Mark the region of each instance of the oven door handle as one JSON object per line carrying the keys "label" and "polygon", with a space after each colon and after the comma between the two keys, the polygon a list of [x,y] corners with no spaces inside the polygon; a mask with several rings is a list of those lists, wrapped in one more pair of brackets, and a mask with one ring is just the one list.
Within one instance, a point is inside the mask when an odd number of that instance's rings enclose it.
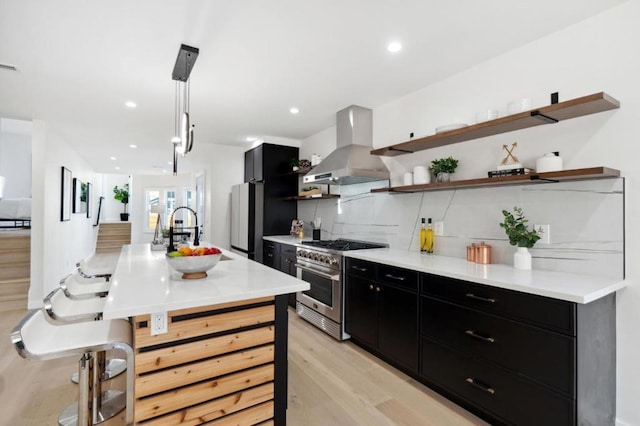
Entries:
{"label": "oven door handle", "polygon": [[340,278],[339,275],[332,275],[309,268],[297,263],[295,265],[296,269],[297,268],[322,277],[329,279],[333,281],[339,281]]}

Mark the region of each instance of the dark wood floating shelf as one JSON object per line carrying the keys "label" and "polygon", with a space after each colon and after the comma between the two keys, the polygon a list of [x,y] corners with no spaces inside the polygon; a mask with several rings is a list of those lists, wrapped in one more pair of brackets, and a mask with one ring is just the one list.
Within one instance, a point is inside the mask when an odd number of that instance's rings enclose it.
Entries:
{"label": "dark wood floating shelf", "polygon": [[380,192],[405,193],[428,191],[499,186],[535,184],[543,183],[609,178],[615,178],[620,176],[620,171],[618,170],[605,167],[594,167],[592,168],[587,168],[521,175],[486,178],[471,179],[447,182],[374,189],[370,191],[375,193]]}
{"label": "dark wood floating shelf", "polygon": [[306,201],[310,200],[331,199],[340,198],[340,194],[323,194],[320,196],[294,196],[283,198],[286,200]]}
{"label": "dark wood floating shelf", "polygon": [[397,144],[373,150],[370,154],[384,156],[396,156],[481,138],[536,126],[584,116],[619,108],[619,101],[603,92],[590,95],[503,117],[462,128],[420,138]]}
{"label": "dark wood floating shelf", "polygon": [[289,172],[292,174],[303,175],[308,173],[313,167],[307,167],[303,168],[299,168],[298,170]]}

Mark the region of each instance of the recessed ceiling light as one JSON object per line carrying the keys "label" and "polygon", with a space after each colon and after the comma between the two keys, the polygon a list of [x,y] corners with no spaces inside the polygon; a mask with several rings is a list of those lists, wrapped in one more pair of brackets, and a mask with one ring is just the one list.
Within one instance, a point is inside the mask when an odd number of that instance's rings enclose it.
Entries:
{"label": "recessed ceiling light", "polygon": [[126,103],[125,101],[125,106],[127,106],[129,108],[136,108],[137,106],[137,104],[135,102],[131,101],[127,101]]}
{"label": "recessed ceiling light", "polygon": [[247,137],[246,136],[246,141],[249,142],[253,142],[257,140],[257,137],[251,136]]}
{"label": "recessed ceiling light", "polygon": [[116,160],[118,159],[114,156],[112,156],[111,155],[110,160]]}
{"label": "recessed ceiling light", "polygon": [[392,53],[396,53],[402,50],[402,46],[400,42],[392,42],[388,44],[387,49],[388,51]]}
{"label": "recessed ceiling light", "polygon": [[174,163],[170,161],[167,162],[168,165],[172,165]]}
{"label": "recessed ceiling light", "polygon": [[297,114],[299,113],[299,109],[295,107],[291,107],[293,108],[289,108],[291,109],[289,110],[291,114]]}
{"label": "recessed ceiling light", "polygon": [[133,144],[130,144],[129,147],[133,149],[137,148],[137,145]]}
{"label": "recessed ceiling light", "polygon": [[121,167],[117,166],[113,168],[116,170],[120,170],[120,168]]}
{"label": "recessed ceiling light", "polygon": [[163,173],[167,173],[168,171],[165,169],[162,170]]}

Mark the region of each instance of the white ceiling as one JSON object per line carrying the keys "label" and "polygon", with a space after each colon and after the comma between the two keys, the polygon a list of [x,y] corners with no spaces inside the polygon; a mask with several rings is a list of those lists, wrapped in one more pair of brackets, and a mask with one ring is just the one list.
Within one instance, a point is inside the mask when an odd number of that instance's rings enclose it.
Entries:
{"label": "white ceiling", "polygon": [[[0,63],[16,65],[18,73],[0,69],[0,117],[45,120],[54,124],[98,172],[114,173],[116,162],[122,173],[159,173],[171,158],[171,143],[174,125],[174,82],[170,76],[181,42],[201,49],[191,76],[191,122],[196,124],[194,156],[200,143],[246,144],[246,137],[268,135],[301,139],[335,124],[335,112],[351,104],[374,108],[471,66],[577,22],[621,3],[625,0],[548,0],[526,1],[502,0],[400,0],[392,1],[370,0],[102,0],[0,0]],[[385,46],[394,39],[403,43],[402,52],[389,54]],[[134,100],[138,106],[132,110],[123,106],[126,100]],[[288,113],[292,105],[300,109],[298,116]]]}

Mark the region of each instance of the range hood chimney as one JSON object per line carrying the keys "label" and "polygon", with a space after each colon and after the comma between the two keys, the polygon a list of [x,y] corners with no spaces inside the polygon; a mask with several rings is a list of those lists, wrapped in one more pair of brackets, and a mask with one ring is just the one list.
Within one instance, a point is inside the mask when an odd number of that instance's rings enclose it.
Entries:
{"label": "range hood chimney", "polygon": [[378,156],[371,155],[372,145],[372,110],[358,106],[352,105],[338,112],[336,117],[337,137],[337,148],[319,164],[303,177],[303,183],[308,184],[322,184],[345,185],[390,179],[390,174],[386,166]]}

